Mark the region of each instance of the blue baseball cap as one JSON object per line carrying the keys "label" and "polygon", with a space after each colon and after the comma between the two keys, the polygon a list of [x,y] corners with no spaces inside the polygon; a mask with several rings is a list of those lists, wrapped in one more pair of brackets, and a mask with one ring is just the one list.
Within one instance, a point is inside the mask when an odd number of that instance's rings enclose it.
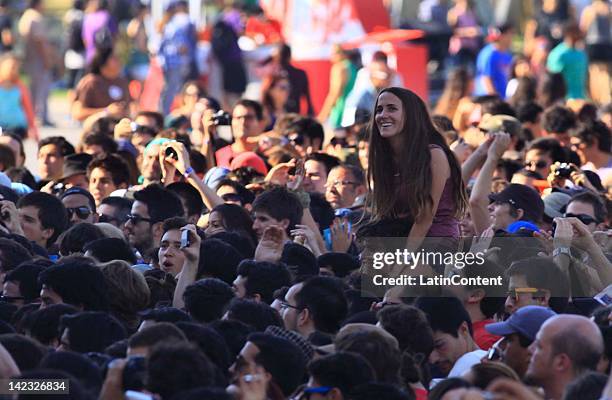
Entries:
{"label": "blue baseball cap", "polygon": [[230,171],[228,168],[222,167],[213,167],[206,173],[203,180],[206,185],[210,187],[214,190],[216,190],[218,185],[222,180],[226,178]]}
{"label": "blue baseball cap", "polygon": [[540,232],[540,228],[538,226],[531,222],[527,221],[516,221],[508,226],[506,229],[508,233],[514,233],[512,234],[519,232],[521,229],[533,232]]}
{"label": "blue baseball cap", "polygon": [[536,335],[540,328],[546,320],[556,315],[555,312],[548,308],[540,306],[526,306],[519,309],[515,312],[505,321],[486,325],[485,328],[491,334],[499,336],[505,336],[516,333],[519,333],[531,340],[535,340]]}

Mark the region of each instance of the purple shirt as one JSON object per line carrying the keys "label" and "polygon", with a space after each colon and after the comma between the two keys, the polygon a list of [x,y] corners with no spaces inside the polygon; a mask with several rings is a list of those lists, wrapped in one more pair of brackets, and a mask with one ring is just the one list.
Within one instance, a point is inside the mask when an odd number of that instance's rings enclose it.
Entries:
{"label": "purple shirt", "polygon": [[95,53],[95,35],[98,30],[102,28],[108,28],[113,36],[116,32],[117,28],[110,14],[107,10],[100,10],[93,13],[86,13],[83,20],[82,35],[83,41],[85,45],[87,63],[90,63]]}
{"label": "purple shirt", "polygon": [[[450,176],[446,181],[431,227],[427,234],[427,237],[444,237],[459,238],[460,234],[459,220],[455,216],[455,202],[453,196],[455,188]],[[440,148],[438,145],[430,145],[429,148]]]}

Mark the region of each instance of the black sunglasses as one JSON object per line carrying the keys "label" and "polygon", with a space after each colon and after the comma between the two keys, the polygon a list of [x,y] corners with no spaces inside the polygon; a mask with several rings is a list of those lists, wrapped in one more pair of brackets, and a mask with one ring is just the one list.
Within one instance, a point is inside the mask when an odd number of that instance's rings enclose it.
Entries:
{"label": "black sunglasses", "polygon": [[120,223],[121,221],[117,218],[104,214],[99,214],[98,222],[103,223],[110,223],[115,222]]}
{"label": "black sunglasses", "polygon": [[242,200],[240,195],[235,193],[227,193],[221,196],[224,202],[241,202]]}
{"label": "black sunglasses", "polygon": [[14,297],[2,295],[0,297],[0,302],[13,303],[20,300],[25,300],[25,297]]}
{"label": "black sunglasses", "polygon": [[93,212],[86,206],[80,206],[82,207],[70,208],[66,208],[69,218],[73,218],[71,217],[76,213],[77,217],[80,219],[86,219]]}
{"label": "black sunglasses", "polygon": [[138,215],[128,214],[127,216],[127,220],[125,221],[130,221],[135,225],[142,221],[147,222],[151,222],[151,220],[150,218],[146,218]]}
{"label": "black sunglasses", "polygon": [[148,135],[153,136],[155,136],[157,133],[155,129],[147,126],[140,125],[136,125],[135,127],[134,125],[133,133],[139,133]]}
{"label": "black sunglasses", "polygon": [[588,215],[584,214],[577,214],[567,213],[563,215],[566,218],[576,218],[582,222],[583,224],[588,225],[592,223],[597,223],[598,221],[592,217]]}

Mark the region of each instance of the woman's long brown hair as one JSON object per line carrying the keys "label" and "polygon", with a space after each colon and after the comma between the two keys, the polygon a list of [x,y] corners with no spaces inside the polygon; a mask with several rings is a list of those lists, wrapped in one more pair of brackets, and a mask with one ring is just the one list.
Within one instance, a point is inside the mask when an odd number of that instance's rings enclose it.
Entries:
{"label": "woman's long brown hair", "polygon": [[[369,142],[369,150],[368,187],[370,192],[369,201],[371,220],[376,221],[386,218],[398,217],[396,208],[399,193],[408,193],[405,202],[409,208],[410,214],[416,221],[426,209],[434,204],[431,196],[432,184],[431,157],[429,145],[437,145],[444,151],[449,163],[451,174],[450,178],[453,184],[453,198],[455,206],[455,215],[462,215],[467,208],[467,197],[459,163],[442,136],[433,125],[425,103],[412,91],[396,87],[390,87],[381,91],[379,96],[387,91],[398,97],[403,104],[404,118],[402,131],[398,134],[402,135],[400,160],[393,160],[396,154],[389,141],[381,136],[375,121],[376,109],[379,103],[377,99],[369,126],[370,137]],[[399,171],[402,187],[411,189],[401,191],[394,179],[394,174]]]}

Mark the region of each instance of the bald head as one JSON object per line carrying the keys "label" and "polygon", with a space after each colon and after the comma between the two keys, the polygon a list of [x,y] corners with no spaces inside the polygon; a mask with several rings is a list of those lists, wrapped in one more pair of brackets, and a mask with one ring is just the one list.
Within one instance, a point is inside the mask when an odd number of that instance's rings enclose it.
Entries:
{"label": "bald head", "polygon": [[549,319],[542,325],[541,329],[542,335],[550,337],[551,345],[552,355],[566,354],[571,361],[575,372],[578,373],[587,370],[594,370],[603,353],[604,345],[602,336],[599,329],[595,323],[589,319],[583,316],[562,314]]}

